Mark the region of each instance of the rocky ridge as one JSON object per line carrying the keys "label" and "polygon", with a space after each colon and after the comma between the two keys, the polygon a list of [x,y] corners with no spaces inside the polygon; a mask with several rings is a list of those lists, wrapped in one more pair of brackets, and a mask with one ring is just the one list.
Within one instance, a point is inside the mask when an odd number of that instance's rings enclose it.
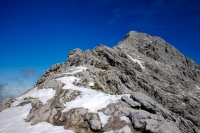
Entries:
{"label": "rocky ridge", "polygon": [[[117,46],[110,48],[101,44],[92,50],[83,51],[79,49],[72,50],[68,55],[66,62],[54,65],[39,79],[33,89],[28,91],[20,97],[15,99],[5,99],[1,110],[17,106],[21,106],[31,103],[32,108],[25,121],[34,125],[43,121],[72,130],[77,133],[108,132],[157,133],[200,133],[200,123],[200,67],[191,59],[185,56],[172,46],[159,37],[154,37],[147,34],[130,31]],[[78,102],[79,99],[89,101],[88,97],[99,98],[95,104],[99,106],[84,104],[77,106],[73,106],[73,102]],[[36,91],[42,91],[46,89],[53,94],[45,100],[33,95],[27,95]],[[101,101],[104,101],[104,106],[101,104]]]}

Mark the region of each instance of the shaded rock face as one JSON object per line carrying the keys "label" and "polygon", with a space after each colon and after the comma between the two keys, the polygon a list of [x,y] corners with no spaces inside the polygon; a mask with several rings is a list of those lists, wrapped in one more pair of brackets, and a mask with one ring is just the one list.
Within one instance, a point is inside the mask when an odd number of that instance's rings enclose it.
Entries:
{"label": "shaded rock face", "polygon": [[[66,129],[70,129],[76,132],[85,133],[100,132],[98,133],[113,131],[118,132],[125,127],[128,127],[128,132],[137,133],[199,133],[200,125],[200,67],[192,60],[180,53],[179,51],[159,37],[154,37],[147,34],[130,31],[118,45],[112,48],[100,45],[91,50],[83,51],[79,49],[72,50],[68,55],[66,62],[54,65],[48,70],[44,74],[37,82],[35,86],[39,90],[45,88],[52,88],[56,91],[55,96],[50,99],[44,104],[39,99],[30,97],[25,99],[18,106],[30,103],[32,104],[32,108],[25,121],[34,124],[45,121],[55,125],[62,126]],[[66,76],[70,77],[74,75],[77,79],[72,84],[77,87],[83,87],[105,93],[105,94],[117,95],[122,94],[121,99],[109,104],[105,107],[93,112],[86,108],[82,107],[76,108],[72,108],[66,111],[64,110],[68,103],[77,99],[83,95],[82,92],[69,87],[57,79]],[[70,69],[80,66],[86,66],[87,70],[74,73],[70,73]],[[9,108],[13,101],[7,100],[4,105]]]}

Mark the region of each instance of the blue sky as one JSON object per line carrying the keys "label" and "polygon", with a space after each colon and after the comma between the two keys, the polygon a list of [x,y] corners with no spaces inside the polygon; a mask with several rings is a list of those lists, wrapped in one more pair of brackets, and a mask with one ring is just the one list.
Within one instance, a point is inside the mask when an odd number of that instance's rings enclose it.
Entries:
{"label": "blue sky", "polygon": [[25,90],[32,87],[36,81],[51,65],[62,62],[65,62],[69,51],[75,48],[80,48],[83,50],[92,49],[96,46],[101,43],[110,47],[116,45],[129,31],[134,30],[141,32],[147,33],[154,36],[159,36],[174,46],[187,56],[193,59],[198,64],[200,64],[200,0],[122,0],[39,0],[0,0],[0,97],[5,97],[5,95],[15,96],[20,94]]}

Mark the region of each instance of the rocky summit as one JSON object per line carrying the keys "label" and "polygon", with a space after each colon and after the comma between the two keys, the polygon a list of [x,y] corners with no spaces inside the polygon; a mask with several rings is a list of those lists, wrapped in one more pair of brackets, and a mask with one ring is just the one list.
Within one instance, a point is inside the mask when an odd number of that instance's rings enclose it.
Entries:
{"label": "rocky summit", "polygon": [[[200,66],[196,64],[193,60],[185,56],[175,48],[164,40],[159,37],[155,37],[144,33],[139,33],[135,31],[130,31],[121,42],[112,48],[100,44],[92,50],[83,51],[79,49],[75,49],[69,52],[66,62],[51,66],[37,82],[34,87],[15,99],[8,98],[3,101],[0,114],[0,132],[18,132],[20,128],[26,132],[30,131],[32,133],[35,127],[45,123],[50,124],[54,127],[63,127],[63,132],[78,133],[147,133],[200,133]],[[17,117],[12,121],[21,121],[17,123],[17,130],[13,129],[12,124],[8,124],[3,120],[13,116]],[[12,112],[12,116],[4,117],[10,111]],[[41,126],[37,132],[41,132],[45,129]],[[18,118],[20,112],[24,111],[22,116]]]}

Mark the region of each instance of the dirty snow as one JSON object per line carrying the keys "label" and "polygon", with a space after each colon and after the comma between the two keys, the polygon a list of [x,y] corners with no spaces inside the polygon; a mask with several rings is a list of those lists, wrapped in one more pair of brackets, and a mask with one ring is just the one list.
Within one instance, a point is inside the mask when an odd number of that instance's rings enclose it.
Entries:
{"label": "dirty snow", "polygon": [[24,120],[27,116],[28,115],[31,108],[31,104],[27,104],[27,105],[17,107],[13,107],[8,109],[3,110],[0,114],[0,132],[3,133],[75,133],[71,130],[66,130],[62,127],[64,126],[54,126],[46,122],[42,122],[32,126],[30,122],[25,122]]}
{"label": "dirty snow", "polygon": [[145,69],[145,67],[143,66],[141,61],[137,59],[132,58],[130,55],[127,55],[132,61],[138,63],[142,69]]}

